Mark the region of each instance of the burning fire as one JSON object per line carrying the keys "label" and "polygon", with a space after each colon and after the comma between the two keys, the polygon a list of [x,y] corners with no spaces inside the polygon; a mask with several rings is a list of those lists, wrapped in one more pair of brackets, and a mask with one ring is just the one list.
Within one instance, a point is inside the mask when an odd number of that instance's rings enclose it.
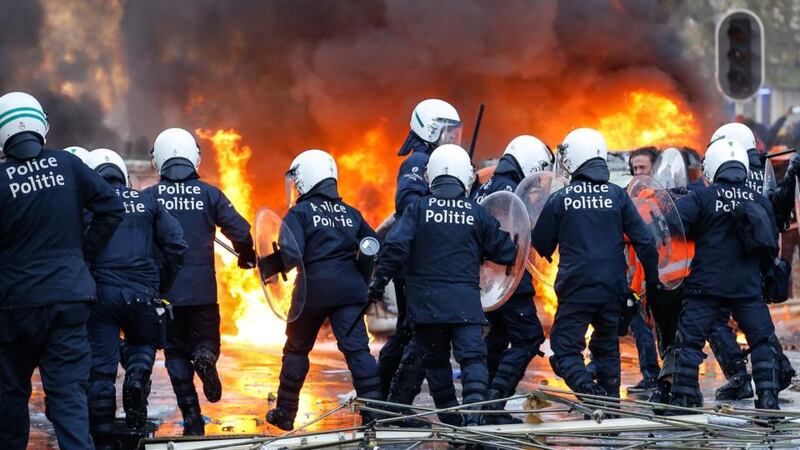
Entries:
{"label": "burning fire", "polygon": [[[237,258],[217,245],[215,251],[221,263],[217,267],[217,277],[221,300],[222,317],[232,319],[235,324],[235,330],[225,326],[223,320],[223,330],[227,340],[255,344],[281,344],[284,339],[285,323],[275,316],[267,304],[256,273],[250,270],[243,270],[237,267]],[[233,129],[215,131],[199,129],[195,131],[198,137],[212,142],[220,179],[220,187],[240,214],[252,223],[255,216],[252,187],[246,176],[246,166],[252,155],[252,149],[248,146],[239,144],[243,136]],[[226,240],[222,235],[218,234],[221,239]]]}
{"label": "burning fire", "polygon": [[600,118],[596,126],[606,139],[607,144],[610,149],[621,150],[634,149],[638,147],[656,145],[695,146],[698,141],[700,130],[692,113],[679,101],[658,93],[645,90],[634,90],[626,94],[624,105],[625,109]]}

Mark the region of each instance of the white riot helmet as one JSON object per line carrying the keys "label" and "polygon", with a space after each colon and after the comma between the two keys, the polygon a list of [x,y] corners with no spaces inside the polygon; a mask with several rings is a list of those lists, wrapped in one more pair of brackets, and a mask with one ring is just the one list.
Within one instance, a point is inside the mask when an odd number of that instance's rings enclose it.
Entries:
{"label": "white riot helmet", "polygon": [[11,92],[0,97],[0,151],[2,151],[3,147],[10,137],[23,132],[32,132],[38,134],[44,143],[49,127],[45,113],[39,102],[32,96],[23,92]]}
{"label": "white riot helmet", "polygon": [[290,207],[295,203],[297,198],[307,193],[323,180],[330,179],[338,180],[338,171],[336,162],[330,154],[322,150],[312,149],[300,153],[292,162],[285,176],[287,200]]}
{"label": "white riot helmet", "polygon": [[435,145],[452,144],[460,144],[461,138],[462,124],[459,116],[455,108],[447,102],[437,99],[427,99],[419,103],[413,110],[410,123],[411,129],[418,137],[427,142]]}
{"label": "white riot helmet", "polygon": [[504,155],[511,155],[519,165],[522,170],[524,178],[538,172],[548,170],[552,170],[553,166],[554,158],[548,147],[540,140],[534,136],[526,135],[522,135],[515,138],[509,143],[504,152]]}
{"label": "white riot helmet", "polygon": [[128,173],[126,165],[122,157],[116,152],[112,150],[103,148],[99,148],[89,152],[88,157],[86,162],[89,167],[97,172],[101,172],[104,166],[111,165],[117,168],[123,175],[125,185],[128,185]]}
{"label": "white riot helmet", "polygon": [[76,146],[65,147],[64,150],[74,155],[80,159],[83,163],[88,165],[88,157],[90,152],[86,149],[82,147]]}
{"label": "white riot helmet", "polygon": [[604,137],[596,130],[589,128],[579,128],[570,132],[564,139],[563,143],[558,146],[558,153],[560,162],[564,168],[569,174],[573,174],[582,164],[591,159],[598,158],[607,159],[607,146]]}
{"label": "white riot helmet", "polygon": [[431,154],[428,162],[425,176],[430,187],[437,177],[447,175],[457,178],[463,185],[465,192],[469,192],[475,180],[475,172],[468,154],[464,148],[454,144],[445,144],[435,149]]}
{"label": "white riot helmet", "polygon": [[703,162],[703,176],[712,183],[720,167],[725,163],[731,161],[740,162],[749,173],[749,159],[746,151],[737,140],[729,138],[720,138],[710,144],[706,150]]}
{"label": "white riot helmet", "polygon": [[713,142],[719,139],[725,138],[733,140],[740,144],[746,150],[756,149],[756,141],[755,136],[751,129],[746,125],[738,122],[732,122],[724,125],[717,129],[713,134],[709,142]]}
{"label": "white riot helmet", "polygon": [[200,149],[193,135],[189,132],[180,128],[170,128],[161,132],[157,137],[153,145],[152,158],[153,165],[159,173],[160,173],[165,162],[173,158],[179,157],[189,160],[196,170],[200,163]]}

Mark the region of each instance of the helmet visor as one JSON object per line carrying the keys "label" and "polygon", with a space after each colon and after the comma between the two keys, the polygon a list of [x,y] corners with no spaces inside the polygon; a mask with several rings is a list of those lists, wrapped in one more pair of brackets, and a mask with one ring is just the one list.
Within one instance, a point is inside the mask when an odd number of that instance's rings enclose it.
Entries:
{"label": "helmet visor", "polygon": [[439,140],[435,143],[439,146],[446,144],[454,144],[459,145],[461,144],[462,126],[461,122],[447,119],[437,119],[436,122],[441,130]]}
{"label": "helmet visor", "polygon": [[293,170],[289,170],[285,175],[285,191],[287,203],[288,207],[290,208],[295,205],[296,202],[300,195],[296,185],[296,172]]}

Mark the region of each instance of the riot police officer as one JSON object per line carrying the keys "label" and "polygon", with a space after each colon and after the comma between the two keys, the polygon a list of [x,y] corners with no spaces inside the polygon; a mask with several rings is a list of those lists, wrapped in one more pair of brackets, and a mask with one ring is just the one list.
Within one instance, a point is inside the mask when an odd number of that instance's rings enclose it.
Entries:
{"label": "riot police officer", "polygon": [[159,134],[154,143],[152,155],[153,163],[162,181],[144,191],[153,196],[181,224],[188,247],[184,260],[184,266],[165,297],[173,306],[173,318],[169,323],[165,349],[166,367],[184,419],[184,435],[204,435],[204,424],[193,380],[196,371],[202,382],[204,395],[211,402],[219,401],[223,389],[215,366],[220,352],[220,319],[215,277],[213,245],[217,226],[232,243],[239,255],[238,266],[247,269],[255,266],[255,256],[249,223],[238,213],[221,190],[200,180],[197,172],[200,162],[200,150],[194,138],[187,130],[171,128]]}
{"label": "riot police officer", "polygon": [[[47,417],[52,421],[60,449],[92,449],[93,444],[90,434],[86,390],[90,367],[90,348],[86,325],[92,303],[95,299],[95,285],[87,266],[101,252],[123,218],[124,210],[122,203],[108,184],[71,153],[43,149],[48,127],[46,116],[38,101],[27,93],[13,92],[0,97],[0,148],[6,158],[0,165],[0,263],[3,272],[0,281],[0,439],[5,449],[25,449],[28,441],[29,425],[28,401],[31,395],[31,379],[34,369],[38,366],[45,395]],[[83,210],[92,212],[93,219],[84,227]]]}
{"label": "riot police officer", "polygon": [[[525,271],[517,288],[511,298],[498,309],[485,314],[491,327],[485,339],[488,351],[488,364],[490,384],[487,398],[493,400],[507,397],[513,394],[529,363],[539,352],[539,347],[545,340],[543,329],[535,308],[533,281],[530,274]],[[541,171],[552,170],[554,158],[549,148],[537,138],[529,135],[523,135],[515,138],[509,143],[500,159],[492,177],[475,192],[474,200],[479,201],[486,196],[499,191],[513,192],[517,186],[525,177]],[[486,423],[503,424],[519,422],[509,414],[486,415]],[[487,408],[502,409],[504,404],[490,404]]]}
{"label": "riot police officer", "polygon": [[[408,313],[423,352],[423,363],[427,373],[430,392],[438,409],[459,405],[453,388],[449,361],[451,345],[456,360],[461,366],[464,405],[486,399],[488,385],[487,352],[482,336],[482,325],[485,320],[481,305],[479,286],[479,268],[483,258],[505,265],[513,264],[517,250],[508,233],[499,229],[499,223],[475,202],[466,197],[475,175],[468,155],[463,148],[453,144],[440,146],[431,154],[425,174],[431,193],[409,204],[398,222],[386,237],[369,290],[370,299],[380,299],[390,279],[406,267]],[[455,414],[443,414],[439,419],[452,424],[460,424],[462,419]],[[465,421],[468,425],[480,423],[479,414],[468,414]]]}
{"label": "riot police officer", "polygon": [[[395,219],[399,220],[406,208],[420,198],[429,194],[429,188],[424,178],[425,170],[431,151],[443,144],[460,144],[462,124],[458,113],[452,105],[440,99],[427,99],[419,103],[411,113],[409,135],[398,153],[399,156],[409,155],[402,163],[398,173],[395,197]],[[396,331],[386,342],[380,352],[378,361],[383,395],[396,403],[411,404],[420,390],[425,374],[418,344],[412,340],[413,328],[407,319],[405,273],[401,271],[395,275],[394,282],[398,311],[398,317]]]}
{"label": "riot police officer", "polygon": [[[110,149],[97,149],[87,154],[87,163],[109,183],[125,206],[125,217],[106,247],[92,263],[92,274],[96,282],[98,300],[90,315],[88,325],[92,354],[92,366],[88,396],[93,437],[97,448],[114,448],[114,432],[113,425],[116,409],[116,375],[120,361],[124,362],[123,404],[128,425],[136,429],[143,429],[147,416],[147,398],[150,391],[150,377],[157,349],[164,345],[167,318],[165,305],[160,300],[161,294],[168,291],[183,263],[183,257],[187,247],[180,224],[150,195],[128,187],[127,167],[120,155]],[[119,337],[121,329],[125,334],[125,345],[121,349]],[[160,270],[156,255],[161,254]]]}
{"label": "riot police officer", "polygon": [[[676,369],[673,378],[670,403],[684,407],[701,406],[703,401],[698,384],[698,368],[704,357],[702,350],[707,335],[715,324],[726,321],[731,314],[745,334],[752,350],[753,373],[757,394],[756,407],[764,409],[777,409],[778,375],[778,353],[769,342],[774,336],[774,329],[768,309],[762,299],[761,266],[764,262],[772,263],[777,253],[777,231],[770,202],[747,184],[749,163],[746,151],[737,141],[725,137],[721,137],[711,143],[706,151],[703,166],[704,174],[711,184],[680,199],[677,205],[685,230],[695,241],[695,254],[690,275],[685,282],[685,299],[679,322],[675,354]],[[755,232],[753,237],[742,231],[743,223],[748,223]],[[769,245],[761,244],[765,239],[773,242]],[[751,241],[758,242],[758,246],[751,245]]]}
{"label": "riot police officer", "polygon": [[[359,211],[342,200],[337,190],[338,172],[335,160],[326,152],[319,150],[306,150],[294,159],[287,174],[288,198],[297,200],[284,217],[285,228],[292,234],[297,248],[282,247],[281,252],[296,252],[298,255],[281,255],[282,259],[287,261],[302,260],[306,279],[306,294],[305,305],[297,318],[287,325],[276,408],[267,412],[267,421],[284,430],[292,430],[298,409],[299,395],[309,368],[308,354],[312,350],[319,330],[325,320],[329,320],[340,350],[344,356],[351,374],[357,395],[362,398],[380,399],[381,395],[377,364],[369,350],[366,329],[360,317],[362,307],[367,301],[366,282],[356,263],[356,253],[363,238],[376,236]],[[372,418],[368,413],[362,413],[365,425]],[[347,335],[348,329],[355,321],[355,329]],[[261,274],[272,274],[272,270],[264,269]]]}
{"label": "riot police officer", "polygon": [[[603,136],[594,129],[580,128],[569,133],[558,147],[560,162],[571,177],[570,184],[550,196],[532,233],[532,245],[541,256],[549,258],[558,246],[560,259],[554,288],[559,302],[550,338],[554,354],[549,361],[554,370],[574,392],[607,395],[619,397],[620,367],[618,328],[622,306],[628,297],[624,235],[630,240],[643,267],[648,292],[658,287],[658,258],[654,240],[624,189],[609,182],[609,170],[606,162],[607,148]],[[586,344],[584,338],[589,323],[595,327],[589,345],[596,367],[596,384],[585,365],[582,353]]]}

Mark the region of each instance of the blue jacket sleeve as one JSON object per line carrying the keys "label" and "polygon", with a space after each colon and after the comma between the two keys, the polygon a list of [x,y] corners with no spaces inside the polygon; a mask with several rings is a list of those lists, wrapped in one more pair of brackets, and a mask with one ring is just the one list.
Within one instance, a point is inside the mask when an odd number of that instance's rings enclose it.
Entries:
{"label": "blue jacket sleeve", "polygon": [[219,226],[222,232],[231,242],[234,248],[238,253],[243,254],[253,253],[253,240],[250,231],[250,225],[236,210],[232,204],[222,191],[217,191],[218,195],[215,211],[216,211],[215,224]]}
{"label": "blue jacket sleeve", "polygon": [[700,199],[697,191],[690,191],[689,194],[679,199],[676,204],[687,238],[693,233],[695,226],[699,220],[700,214],[702,208]]}
{"label": "blue jacket sleeve", "polygon": [[404,212],[396,224],[388,233],[384,240],[383,247],[380,251],[374,274],[376,278],[392,278],[405,264],[410,254],[412,245],[414,241],[416,233],[418,212],[412,203]]}
{"label": "blue jacket sleeve", "polygon": [[650,282],[659,280],[658,265],[658,252],[656,248],[655,240],[642,219],[629,196],[623,194],[623,205],[622,210],[623,230],[633,245],[636,252],[637,258],[641,263],[645,273],[645,279]]}
{"label": "blue jacket sleeve", "polygon": [[304,221],[302,216],[296,207],[289,210],[284,218],[280,235],[279,240],[282,258],[285,266],[289,269],[298,265],[303,259],[305,252],[305,246]]}
{"label": "blue jacket sleeve", "polygon": [[495,263],[502,265],[510,265],[514,263],[516,258],[517,248],[509,233],[500,229],[500,223],[481,207],[482,217],[482,251],[485,258]]}
{"label": "blue jacket sleeve", "polygon": [[114,190],[102,177],[76,159],[73,166],[82,196],[84,209],[91,212],[91,218],[88,222],[84,234],[84,248],[86,260],[90,262],[103,250],[124,218],[124,206]]}
{"label": "blue jacket sleeve", "polygon": [[358,217],[361,223],[357,233],[357,237],[360,241],[366,237],[372,237],[378,240],[378,235],[371,226],[370,226],[359,212]]}
{"label": "blue jacket sleeve", "polygon": [[183,230],[180,222],[167,211],[162,204],[153,199],[156,208],[155,212],[154,231],[156,241],[161,253],[161,269],[159,290],[163,294],[167,293],[170,289],[184,263],[184,255],[188,249],[188,245],[183,236]]}
{"label": "blue jacket sleeve", "polygon": [[531,239],[532,245],[538,254],[550,261],[552,256],[558,245],[559,215],[558,206],[560,205],[559,201],[560,195],[552,195],[547,201],[541,212],[536,224],[531,233]]}
{"label": "blue jacket sleeve", "polygon": [[404,161],[401,166],[398,174],[397,189],[395,197],[395,209],[397,213],[403,212],[414,202],[428,193],[428,186],[423,177],[426,168],[423,159],[417,157],[414,154]]}

